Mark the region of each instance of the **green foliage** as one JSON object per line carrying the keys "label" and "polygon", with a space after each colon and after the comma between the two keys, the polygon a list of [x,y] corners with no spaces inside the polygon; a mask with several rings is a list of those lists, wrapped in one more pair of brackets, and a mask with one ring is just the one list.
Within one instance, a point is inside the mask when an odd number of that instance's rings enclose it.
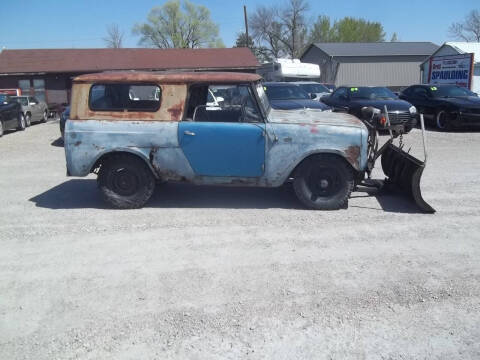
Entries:
{"label": "green foliage", "polygon": [[319,16],[313,25],[310,34],[310,42],[379,42],[385,40],[385,34],[383,30],[383,26],[377,22],[372,22],[362,19],[358,19],[350,17],[346,17],[340,20],[335,21],[332,26],[329,16]]}
{"label": "green foliage", "polygon": [[187,0],[171,0],[159,7],[155,7],[150,11],[146,23],[136,24],[133,29],[133,33],[140,36],[139,44],[145,46],[161,48],[188,48],[211,47],[224,47],[223,43],[219,36],[218,26],[210,19],[210,11],[204,6],[198,6]]}

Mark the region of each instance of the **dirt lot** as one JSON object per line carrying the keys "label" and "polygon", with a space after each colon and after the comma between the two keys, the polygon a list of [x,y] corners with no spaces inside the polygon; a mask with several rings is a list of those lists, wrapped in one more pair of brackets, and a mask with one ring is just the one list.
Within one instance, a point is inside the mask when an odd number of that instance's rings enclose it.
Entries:
{"label": "dirt lot", "polygon": [[[98,195],[94,176],[84,179],[66,178],[63,149],[58,145],[58,123],[53,122],[6,134],[0,141],[0,359],[347,359],[480,359],[480,133],[428,133],[430,157],[422,185],[424,196],[437,210],[436,215],[418,215],[410,205],[394,197],[377,197],[355,193],[346,210],[323,212],[304,210],[286,189],[266,189],[197,188],[185,185],[167,185],[158,189],[146,209],[126,211],[107,210]],[[420,132],[415,129],[406,141],[420,148]]]}

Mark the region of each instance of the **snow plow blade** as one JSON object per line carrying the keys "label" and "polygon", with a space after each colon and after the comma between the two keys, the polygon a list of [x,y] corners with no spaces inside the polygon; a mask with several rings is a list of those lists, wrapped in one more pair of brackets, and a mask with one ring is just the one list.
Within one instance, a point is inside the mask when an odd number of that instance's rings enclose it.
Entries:
{"label": "snow plow blade", "polygon": [[425,167],[425,163],[417,159],[400,148],[390,143],[387,146],[382,153],[381,158],[382,169],[387,178],[385,182],[386,188],[394,188],[391,190],[397,190],[413,200],[420,210],[425,213],[434,213],[435,211],[422,197],[420,186],[421,177]]}

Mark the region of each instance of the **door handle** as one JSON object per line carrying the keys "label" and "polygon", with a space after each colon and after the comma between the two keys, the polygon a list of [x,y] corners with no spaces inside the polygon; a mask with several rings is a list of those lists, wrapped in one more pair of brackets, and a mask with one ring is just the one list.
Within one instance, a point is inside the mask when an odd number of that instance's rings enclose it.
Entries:
{"label": "door handle", "polygon": [[193,136],[197,135],[193,132],[187,130],[183,132],[185,133],[184,134],[189,136]]}

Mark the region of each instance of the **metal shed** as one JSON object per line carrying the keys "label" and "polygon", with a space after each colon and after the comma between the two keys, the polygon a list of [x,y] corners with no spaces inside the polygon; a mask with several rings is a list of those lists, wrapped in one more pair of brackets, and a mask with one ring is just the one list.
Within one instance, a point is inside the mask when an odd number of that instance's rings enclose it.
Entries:
{"label": "metal shed", "polygon": [[369,86],[387,86],[392,89],[397,90],[420,81],[420,64],[428,57],[437,50],[438,46],[430,42],[378,42],[374,43],[312,43],[305,51],[301,57],[301,62],[318,63],[321,69],[321,81],[327,83],[333,83],[337,86],[344,85]]}

